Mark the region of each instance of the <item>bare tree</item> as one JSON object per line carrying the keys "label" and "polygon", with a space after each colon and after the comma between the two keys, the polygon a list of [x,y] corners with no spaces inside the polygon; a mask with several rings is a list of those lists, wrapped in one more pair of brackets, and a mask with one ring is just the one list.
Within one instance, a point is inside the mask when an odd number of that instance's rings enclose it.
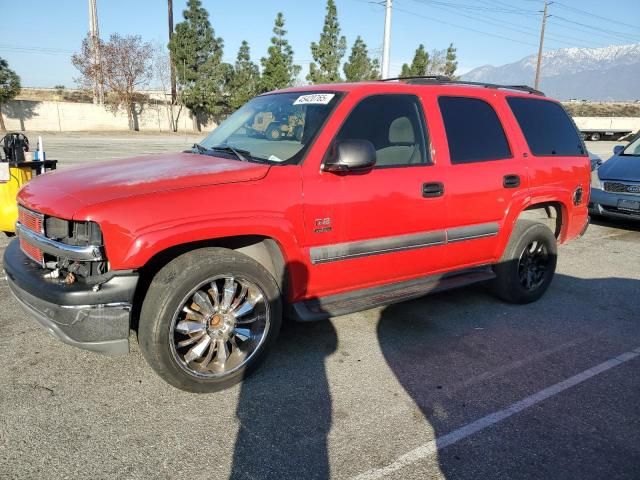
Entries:
{"label": "bare tree", "polygon": [[89,37],[83,40],[81,51],[72,56],[72,64],[82,73],[78,83],[86,87],[94,84],[101,79],[105,87],[107,104],[115,109],[124,108],[127,113],[130,130],[137,130],[137,118],[136,103],[140,104],[141,96],[137,91],[147,85],[152,78],[152,56],[153,48],[150,43],[143,42],[140,36],[112,34],[107,42],[100,40],[101,61],[99,65],[93,61],[93,46]]}
{"label": "bare tree", "polygon": [[430,55],[430,61],[429,66],[428,73],[432,75],[443,75],[445,67],[446,59],[446,50],[433,49]]}
{"label": "bare tree", "polygon": [[[177,91],[175,101],[173,97],[173,87],[174,87],[172,75],[173,75],[170,59],[170,54],[163,44],[156,44],[154,48],[152,60],[152,67],[153,77],[158,86],[162,89],[164,95],[166,96],[169,91],[171,101],[162,103],[166,108],[170,126],[173,132],[177,132],[179,119],[183,106],[181,99]],[[175,109],[177,105],[177,113]]]}

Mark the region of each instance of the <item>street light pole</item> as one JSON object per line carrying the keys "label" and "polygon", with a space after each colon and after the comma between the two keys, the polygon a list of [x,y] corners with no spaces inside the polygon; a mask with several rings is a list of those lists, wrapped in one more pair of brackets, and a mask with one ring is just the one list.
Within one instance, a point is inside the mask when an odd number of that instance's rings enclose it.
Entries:
{"label": "street light pole", "polygon": [[[177,100],[176,74],[173,58],[171,51],[169,52],[170,60],[170,67],[171,97],[172,105],[175,105]],[[169,38],[170,43],[173,36],[173,4],[172,0],[168,0],[168,16]]]}
{"label": "street light pole", "polygon": [[540,74],[542,57],[543,49],[544,36],[545,32],[546,20],[548,16],[547,11],[548,5],[553,2],[545,1],[544,6],[542,22],[540,39],[536,70],[534,89],[539,89]]}
{"label": "street light pole", "polygon": [[385,0],[385,15],[384,34],[383,49],[382,64],[381,75],[383,79],[388,78],[389,76],[390,50],[391,23],[392,9],[392,0]]}
{"label": "street light pole", "polygon": [[93,95],[93,102],[102,105],[104,102],[104,93],[102,81],[101,68],[100,42],[96,0],[89,0],[89,33],[92,49],[94,64],[97,70],[97,73],[94,78]]}

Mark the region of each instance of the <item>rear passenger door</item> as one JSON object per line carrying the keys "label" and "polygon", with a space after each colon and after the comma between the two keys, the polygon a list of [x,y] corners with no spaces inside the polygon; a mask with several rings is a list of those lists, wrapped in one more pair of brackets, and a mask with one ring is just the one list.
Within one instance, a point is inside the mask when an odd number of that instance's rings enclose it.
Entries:
{"label": "rear passenger door", "polygon": [[551,188],[554,200],[561,200],[566,205],[572,205],[571,213],[574,218],[562,222],[571,229],[563,233],[569,239],[579,234],[587,219],[588,213],[587,208],[590,189],[590,164],[587,151],[573,122],[561,105],[554,101],[535,96],[508,96],[507,102],[520,127],[530,153],[529,157],[530,195],[533,201],[545,201]]}
{"label": "rear passenger door", "polygon": [[445,187],[447,194],[447,221],[448,257],[452,269],[494,261],[498,253],[498,239],[503,220],[516,196],[526,195],[528,187],[528,177],[525,158],[517,152],[506,131],[512,130],[513,126],[504,124],[506,106],[495,99],[494,95],[487,95],[482,98],[463,96],[439,96],[438,103],[445,132],[450,166]]}

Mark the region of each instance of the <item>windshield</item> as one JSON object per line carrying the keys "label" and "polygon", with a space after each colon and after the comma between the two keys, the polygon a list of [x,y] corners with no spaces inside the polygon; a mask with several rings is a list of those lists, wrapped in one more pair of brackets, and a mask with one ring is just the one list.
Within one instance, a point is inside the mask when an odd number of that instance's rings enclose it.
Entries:
{"label": "windshield", "polygon": [[640,156],[640,137],[638,137],[623,150],[622,154],[625,155],[636,156]]}
{"label": "windshield", "polygon": [[339,94],[334,92],[298,92],[294,93],[280,93],[265,95],[254,98],[230,116],[205,138],[200,145],[206,149],[229,154],[234,158],[238,158],[238,153],[250,160],[266,161],[276,164],[292,164],[300,161],[337,102]]}

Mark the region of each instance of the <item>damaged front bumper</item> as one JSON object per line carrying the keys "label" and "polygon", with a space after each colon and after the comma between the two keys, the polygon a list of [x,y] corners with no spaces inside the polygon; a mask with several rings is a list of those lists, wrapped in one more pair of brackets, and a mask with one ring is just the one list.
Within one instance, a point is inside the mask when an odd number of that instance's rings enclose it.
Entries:
{"label": "damaged front bumper", "polygon": [[18,240],[12,240],[4,252],[4,267],[10,289],[23,308],[52,334],[65,343],[81,348],[103,353],[118,355],[126,354],[129,350],[129,335],[132,303],[139,276],[132,271],[113,272],[98,287],[78,282],[70,285],[59,279],[45,278],[47,271],[30,259],[21,251]]}

